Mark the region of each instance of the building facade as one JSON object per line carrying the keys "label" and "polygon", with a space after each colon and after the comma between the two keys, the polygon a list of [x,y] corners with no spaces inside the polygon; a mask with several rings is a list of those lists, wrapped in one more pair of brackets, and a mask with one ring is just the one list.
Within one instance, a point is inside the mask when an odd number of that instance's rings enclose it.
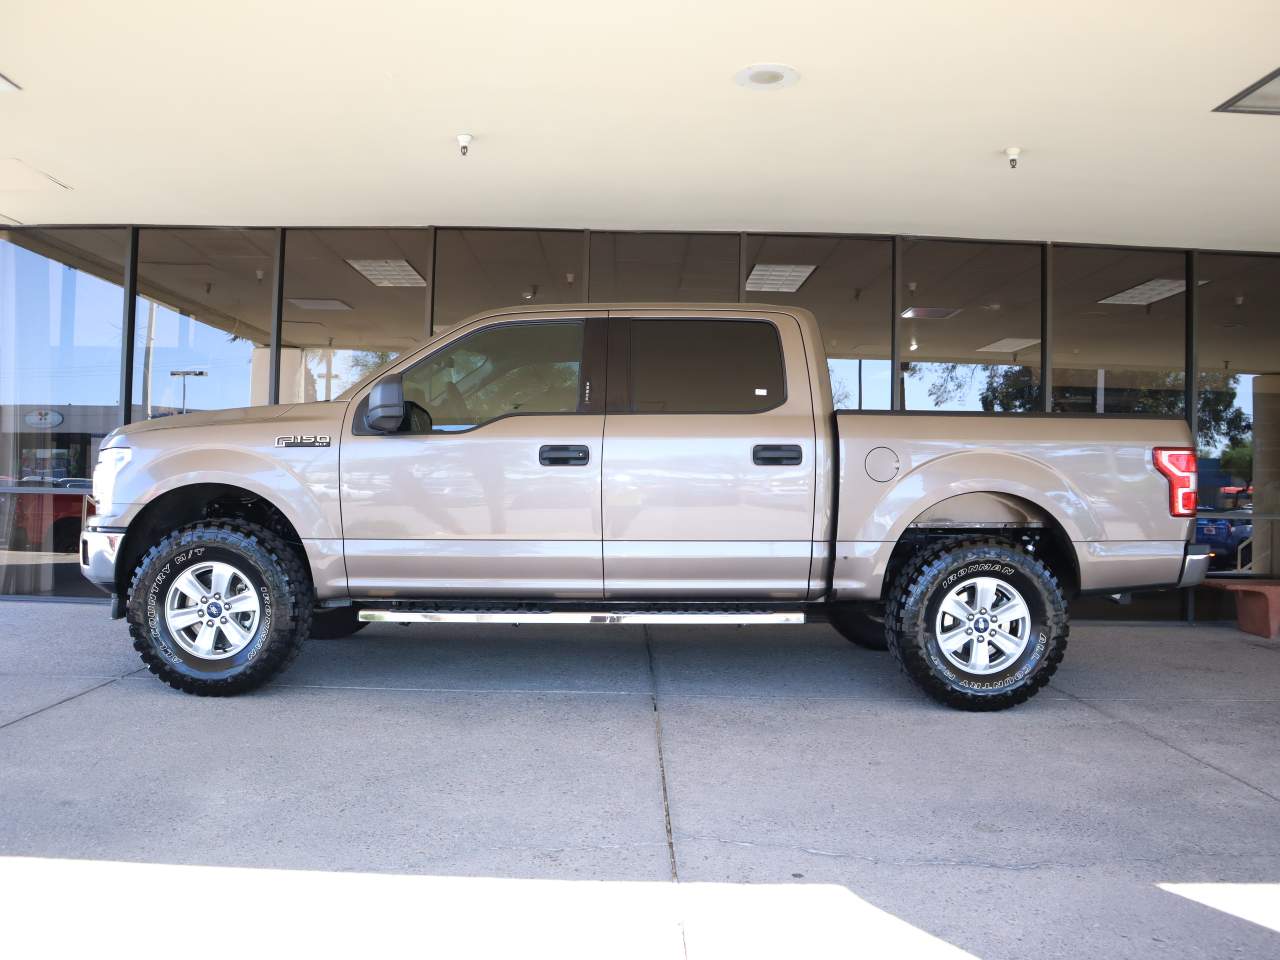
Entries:
{"label": "building facade", "polygon": [[[955,412],[992,416],[1130,416],[1187,418],[1196,434],[1201,461],[1201,511],[1196,537],[1213,545],[1215,576],[1275,576],[1280,525],[1280,254],[866,235],[585,231],[483,228],[221,228],[104,226],[15,228],[0,232],[0,595],[93,596],[77,568],[77,538],[98,445],[110,430],[126,422],[190,411],[333,399],[375,367],[482,310],[508,305],[647,300],[781,303],[813,310],[823,329],[837,406],[848,409]],[[1184,615],[1172,595],[1154,613]]]}

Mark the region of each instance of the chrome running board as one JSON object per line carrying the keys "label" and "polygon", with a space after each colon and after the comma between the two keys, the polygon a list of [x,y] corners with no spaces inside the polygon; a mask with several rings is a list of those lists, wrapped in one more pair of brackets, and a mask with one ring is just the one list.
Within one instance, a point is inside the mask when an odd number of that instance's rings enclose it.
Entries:
{"label": "chrome running board", "polygon": [[804,624],[806,619],[804,611],[735,612],[731,611],[569,611],[461,611],[397,609],[360,609],[358,619],[364,622],[505,624],[621,624],[668,625],[789,625]]}

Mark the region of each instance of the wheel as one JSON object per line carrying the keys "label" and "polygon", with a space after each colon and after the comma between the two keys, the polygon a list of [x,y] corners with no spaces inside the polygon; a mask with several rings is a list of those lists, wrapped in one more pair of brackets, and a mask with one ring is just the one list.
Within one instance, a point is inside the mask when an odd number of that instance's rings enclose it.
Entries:
{"label": "wheel", "polygon": [[313,613],[310,635],[311,639],[337,639],[347,637],[369,625],[367,622],[359,621],[357,608],[349,606],[330,610],[321,610]]}
{"label": "wheel", "polygon": [[845,604],[832,606],[828,612],[831,625],[848,641],[870,650],[883,651],[887,649],[886,629],[883,616],[876,616],[868,607]]}
{"label": "wheel", "polygon": [[907,675],[930,696],[948,706],[968,710],[1000,710],[1024,702],[1048,682],[1064,656],[1068,631],[1066,603],[1056,578],[1042,562],[1018,546],[995,540],[942,542],[919,553],[901,570],[892,588],[886,619],[889,650]]}
{"label": "wheel", "polygon": [[258,687],[281,671],[295,658],[311,628],[313,598],[309,576],[299,554],[283,540],[262,526],[238,520],[201,522],[175,531],[146,553],[134,573],[126,612],[135,647],[147,667],[165,682],[182,691],[203,696],[230,696]]}

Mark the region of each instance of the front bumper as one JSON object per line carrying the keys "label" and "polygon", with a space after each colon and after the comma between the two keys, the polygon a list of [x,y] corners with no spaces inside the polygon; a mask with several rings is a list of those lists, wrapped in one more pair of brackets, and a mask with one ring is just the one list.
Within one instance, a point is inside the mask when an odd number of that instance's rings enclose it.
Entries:
{"label": "front bumper", "polygon": [[115,586],[115,572],[117,553],[126,530],[121,527],[87,527],[82,530],[80,549],[80,565],[82,574],[91,582],[113,590]]}
{"label": "front bumper", "polygon": [[1203,582],[1209,567],[1211,556],[1211,549],[1209,544],[1192,543],[1187,545],[1183,560],[1181,575],[1178,582],[1177,587],[1190,587],[1198,585]]}

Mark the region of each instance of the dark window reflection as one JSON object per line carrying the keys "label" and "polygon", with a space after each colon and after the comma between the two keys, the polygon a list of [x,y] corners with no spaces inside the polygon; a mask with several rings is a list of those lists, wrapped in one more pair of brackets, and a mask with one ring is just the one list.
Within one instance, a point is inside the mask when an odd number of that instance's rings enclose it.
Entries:
{"label": "dark window reflection", "polygon": [[593,302],[626,301],[729,302],[738,301],[738,262],[740,238],[733,234],[650,233],[591,233],[590,297]]}

